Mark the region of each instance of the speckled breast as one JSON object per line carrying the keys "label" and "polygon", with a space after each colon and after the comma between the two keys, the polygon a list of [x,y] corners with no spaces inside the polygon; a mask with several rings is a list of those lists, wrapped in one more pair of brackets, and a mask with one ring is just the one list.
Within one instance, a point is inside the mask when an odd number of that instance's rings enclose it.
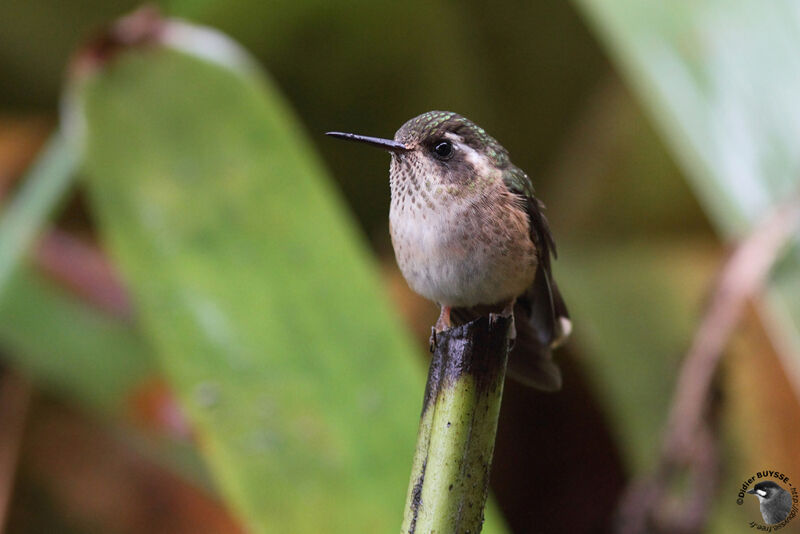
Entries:
{"label": "speckled breast", "polygon": [[528,218],[515,196],[500,184],[479,189],[472,195],[450,194],[442,187],[420,192],[406,193],[401,187],[393,190],[390,214],[390,231],[398,265],[411,288],[418,293],[443,305],[457,307],[502,303],[522,294],[532,284],[537,264],[536,250],[530,238]]}

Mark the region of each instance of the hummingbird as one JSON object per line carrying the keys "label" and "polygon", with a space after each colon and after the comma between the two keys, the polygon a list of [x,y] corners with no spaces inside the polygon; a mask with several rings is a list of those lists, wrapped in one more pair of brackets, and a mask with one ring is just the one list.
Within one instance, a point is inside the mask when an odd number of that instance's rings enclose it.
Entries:
{"label": "hummingbird", "polygon": [[475,123],[454,112],[430,111],[409,120],[389,139],[327,131],[327,135],[384,149],[391,154],[389,179],[391,198],[389,217],[391,238],[398,266],[410,287],[417,293],[439,304],[441,310],[430,341],[435,344],[436,333],[486,313],[502,313],[513,317],[512,335],[513,347],[509,355],[508,374],[523,383],[541,390],[553,391],[561,388],[560,370],[552,360],[551,351],[563,342],[572,329],[566,306],[552,275],[551,258],[556,256],[556,246],[541,203],[535,196],[532,182],[526,173],[512,163],[505,148]]}

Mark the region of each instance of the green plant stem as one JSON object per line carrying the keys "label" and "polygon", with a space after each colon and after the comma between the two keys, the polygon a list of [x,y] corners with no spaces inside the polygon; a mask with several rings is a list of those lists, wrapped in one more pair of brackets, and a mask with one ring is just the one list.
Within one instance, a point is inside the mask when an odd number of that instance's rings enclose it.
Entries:
{"label": "green plant stem", "polygon": [[484,507],[487,499],[489,478],[508,355],[508,336],[512,318],[492,315],[439,333],[429,372],[402,528],[403,533],[437,534],[478,533],[482,529]]}
{"label": "green plant stem", "polygon": [[61,133],[57,132],[52,136],[23,180],[19,190],[0,216],[0,297],[10,277],[49,216],[57,202],[62,198],[73,178],[78,161],[77,150],[64,137]]}

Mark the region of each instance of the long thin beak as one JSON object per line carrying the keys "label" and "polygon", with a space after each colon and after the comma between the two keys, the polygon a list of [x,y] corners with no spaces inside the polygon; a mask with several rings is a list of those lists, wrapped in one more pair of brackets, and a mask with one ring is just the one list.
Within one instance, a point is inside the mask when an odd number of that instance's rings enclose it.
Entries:
{"label": "long thin beak", "polygon": [[409,148],[402,144],[393,140],[359,135],[351,133],[335,132],[327,132],[326,135],[342,139],[359,142],[384,149],[393,152],[404,152],[410,150]]}

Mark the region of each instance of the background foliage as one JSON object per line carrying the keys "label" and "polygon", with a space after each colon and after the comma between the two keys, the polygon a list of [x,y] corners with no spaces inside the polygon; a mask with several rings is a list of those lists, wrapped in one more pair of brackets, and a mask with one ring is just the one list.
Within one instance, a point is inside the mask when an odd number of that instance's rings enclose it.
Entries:
{"label": "background foliage", "polygon": [[[388,137],[407,119],[428,109],[452,109],[470,117],[501,141],[533,179],[560,245],[556,274],[574,317],[576,335],[559,356],[565,368],[565,390],[548,396],[507,384],[492,484],[498,511],[485,530],[594,532],[608,520],[625,480],[652,467],[677,369],[728,241],[742,235],[766,208],[792,192],[798,175],[795,45],[800,42],[799,15],[791,2],[681,2],[658,5],[636,1],[500,3],[284,3],[178,0],[161,5],[165,12],[222,30],[249,51],[267,76],[174,53],[132,53],[82,88],[88,126],[87,163],[77,174],[66,164],[49,184],[72,183],[48,226],[30,225],[37,237],[24,263],[12,270],[0,295],[0,340],[5,381],[33,381],[33,402],[24,420],[18,469],[0,477],[14,482],[14,494],[5,493],[8,531],[108,532],[285,531],[335,531],[355,516],[365,532],[398,526],[422,391],[427,338],[436,308],[410,293],[396,270],[388,240],[387,157],[333,142],[320,134],[334,129]],[[768,299],[785,318],[767,322],[751,314],[729,349],[724,376],[725,478],[708,531],[731,532],[758,518],[755,500],[736,507],[732,492],[751,472],[770,466],[799,476],[800,414],[792,372],[797,270],[788,254]],[[132,2],[5,2],[0,11],[0,180],[5,216],[25,198],[17,194],[37,176],[23,173],[56,121],[67,57],[99,26],[135,7]]]}

